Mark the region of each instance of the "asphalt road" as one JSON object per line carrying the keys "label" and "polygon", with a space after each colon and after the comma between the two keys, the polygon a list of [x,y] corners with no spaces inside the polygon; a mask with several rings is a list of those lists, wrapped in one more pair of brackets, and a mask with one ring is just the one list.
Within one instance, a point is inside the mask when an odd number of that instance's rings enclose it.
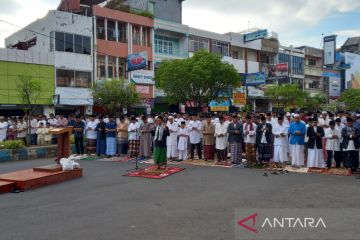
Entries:
{"label": "asphalt road", "polygon": [[[83,178],[17,194],[0,194],[0,240],[55,240],[59,239],[80,240],[188,240],[227,240],[234,239],[234,213],[236,208],[336,208],[360,208],[360,181],[351,177],[331,176],[312,174],[296,174],[262,177],[263,170],[245,169],[231,169],[190,166],[186,165],[186,170],[161,180],[126,177],[122,176],[132,165],[127,163],[89,162],[80,161],[85,170]],[[0,164],[0,173],[52,163],[48,160],[35,160],[31,161],[4,163]]]}

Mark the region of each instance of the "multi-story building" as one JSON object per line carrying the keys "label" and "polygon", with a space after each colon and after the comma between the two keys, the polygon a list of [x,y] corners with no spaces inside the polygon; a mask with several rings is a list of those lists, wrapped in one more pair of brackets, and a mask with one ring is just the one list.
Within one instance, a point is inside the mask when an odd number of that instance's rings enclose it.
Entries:
{"label": "multi-story building", "polygon": [[7,115],[11,116],[18,115],[22,115],[22,106],[23,102],[21,101],[20,92],[17,90],[22,81],[29,79],[34,80],[39,82],[41,86],[41,93],[39,98],[33,99],[32,102],[37,107],[33,108],[35,114],[41,114],[51,112],[50,106],[52,105],[52,98],[55,92],[54,69],[54,58],[52,53],[48,53],[13,49],[8,49],[0,49],[0,108],[2,115]]}
{"label": "multi-story building", "polygon": [[90,89],[92,85],[94,76],[93,67],[93,36],[92,38],[93,29],[92,18],[67,12],[52,10],[44,17],[33,22],[24,28],[6,38],[5,42],[6,48],[12,48],[23,49],[31,52],[52,53],[55,69],[55,93],[58,97],[59,101],[55,103],[56,107],[52,107],[52,112],[65,112],[92,113],[93,100]]}
{"label": "multi-story building", "polygon": [[328,89],[329,91],[328,84],[324,81],[323,74],[323,51],[324,50],[306,46],[302,46],[297,48],[298,49],[304,50],[305,54],[305,61],[304,72],[305,76],[304,83],[304,90],[309,92],[311,96],[312,95],[321,94],[325,94],[325,96],[328,96]]}
{"label": "multi-story building", "polygon": [[304,73],[305,57],[305,51],[301,49],[297,49],[291,46],[290,47],[280,46],[278,55],[277,60],[277,64],[286,63],[288,67],[287,76],[276,77],[276,80],[277,84],[298,84],[301,89],[304,89],[304,81],[305,77]]}
{"label": "multi-story building", "polygon": [[341,48],[342,53],[343,52],[347,52],[351,53],[360,54],[360,36],[356,37],[348,38]]}

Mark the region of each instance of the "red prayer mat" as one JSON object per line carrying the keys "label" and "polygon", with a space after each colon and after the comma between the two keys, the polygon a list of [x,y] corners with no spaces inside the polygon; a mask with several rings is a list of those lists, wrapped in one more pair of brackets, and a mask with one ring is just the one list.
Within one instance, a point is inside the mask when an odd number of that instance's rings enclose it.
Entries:
{"label": "red prayer mat", "polygon": [[140,177],[154,179],[162,179],[167,177],[171,175],[179,172],[185,170],[185,168],[169,167],[164,168],[166,169],[157,169],[157,166],[151,166],[144,169],[141,169],[137,171],[131,172],[123,176],[136,177]]}
{"label": "red prayer mat", "polygon": [[109,158],[105,158],[97,160],[99,161],[104,162],[132,162],[130,161],[135,160],[135,158],[125,157],[113,157]]}

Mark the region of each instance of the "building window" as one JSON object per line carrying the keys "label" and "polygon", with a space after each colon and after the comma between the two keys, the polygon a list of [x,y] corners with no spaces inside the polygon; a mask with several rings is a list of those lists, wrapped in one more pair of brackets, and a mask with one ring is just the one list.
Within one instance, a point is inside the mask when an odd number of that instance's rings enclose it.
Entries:
{"label": "building window", "polygon": [[116,41],[115,25],[115,22],[110,20],[108,20],[107,23],[107,40],[112,41]]}
{"label": "building window", "polygon": [[313,81],[309,82],[309,89],[320,89],[320,82],[318,81]]}
{"label": "building window", "polygon": [[104,19],[97,19],[96,22],[97,39],[101,39],[105,40],[105,28]]}
{"label": "building window", "polygon": [[118,22],[118,41],[123,43],[127,43],[126,27],[126,23],[120,22]]}
{"label": "building window", "polygon": [[90,88],[91,86],[91,72],[89,72],[75,71],[75,87],[82,88]]}
{"label": "building window", "polygon": [[189,51],[192,52],[196,52],[203,49],[209,51],[210,51],[209,44],[209,39],[194,36],[190,36],[189,39]]}
{"label": "building window", "polygon": [[148,11],[154,15],[155,15],[155,2],[149,1],[148,6]]}
{"label": "building window", "polygon": [[295,56],[292,56],[292,60],[291,73],[293,74],[300,75],[304,75],[304,58]]}
{"label": "building window", "polygon": [[140,31],[140,27],[138,26],[133,26],[133,44],[137,45],[141,45]]}
{"label": "building window", "polygon": [[211,48],[212,53],[216,53],[221,55],[224,56],[229,56],[229,44],[224,42],[216,41],[212,41],[212,50]]}
{"label": "building window", "polygon": [[89,88],[91,85],[92,80],[91,76],[91,72],[87,72],[71,70],[57,69],[56,72],[56,86],[59,87],[68,87],[85,88]]}
{"label": "building window", "polygon": [[74,70],[69,70],[57,69],[56,72],[56,86],[61,87],[75,87],[74,74]]}
{"label": "building window", "polygon": [[55,35],[55,50],[58,51],[63,51],[65,50],[64,45],[65,47],[64,41],[65,43],[65,34],[62,32],[56,32]]}
{"label": "building window", "polygon": [[155,35],[155,52],[158,53],[170,55],[178,56],[182,55],[180,53],[179,47],[180,48],[178,39],[168,37],[159,35]]}
{"label": "building window", "polygon": [[316,59],[308,59],[308,65],[312,66],[316,66]]}
{"label": "building window", "polygon": [[56,51],[69,52],[74,53],[91,55],[91,39],[90,37],[74,34],[59,32],[55,32],[55,49]]}
{"label": "building window", "polygon": [[97,60],[97,79],[104,79],[106,78],[105,61],[105,56],[98,55]]}

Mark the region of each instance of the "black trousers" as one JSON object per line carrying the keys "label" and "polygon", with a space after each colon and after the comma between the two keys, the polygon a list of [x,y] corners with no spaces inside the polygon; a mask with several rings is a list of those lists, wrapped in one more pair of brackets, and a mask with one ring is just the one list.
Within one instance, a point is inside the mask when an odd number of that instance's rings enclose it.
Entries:
{"label": "black trousers", "polygon": [[201,143],[197,143],[199,144],[191,144],[191,159],[194,159],[194,151],[196,147],[197,150],[197,154],[200,160],[201,158],[202,160],[202,156]]}
{"label": "black trousers", "polygon": [[356,171],[359,166],[359,152],[357,151],[345,151],[343,152],[344,156],[344,166],[345,168],[349,168],[353,171]]}
{"label": "black trousers", "polygon": [[336,168],[340,168],[342,160],[342,152],[340,151],[329,151],[328,149],[327,154],[327,168],[331,168],[332,164],[332,158],[334,155],[334,159],[336,163]]}
{"label": "black trousers", "polygon": [[227,153],[226,149],[221,150],[217,149],[217,157],[219,162],[227,161]]}
{"label": "black trousers", "polygon": [[76,153],[79,154],[84,154],[83,138],[82,136],[80,137],[75,137],[74,140],[75,138],[75,143]]}

